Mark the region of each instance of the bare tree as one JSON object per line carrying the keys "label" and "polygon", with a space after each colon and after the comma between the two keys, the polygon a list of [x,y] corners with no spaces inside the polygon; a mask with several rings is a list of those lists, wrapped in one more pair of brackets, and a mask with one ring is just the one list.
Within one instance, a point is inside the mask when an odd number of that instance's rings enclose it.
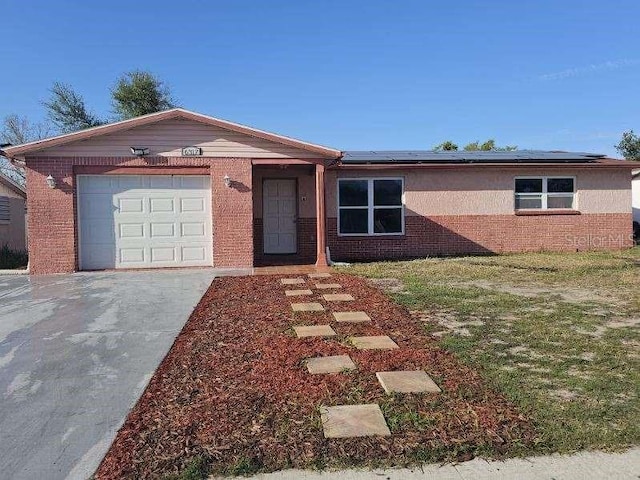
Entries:
{"label": "bare tree", "polygon": [[55,81],[51,89],[51,98],[43,103],[47,110],[50,119],[62,133],[68,133],[105,124],[105,122],[89,111],[86,106],[83,97],[79,94],[69,85]]}
{"label": "bare tree", "polygon": [[[27,117],[14,114],[10,114],[3,119],[0,131],[0,143],[5,144],[18,145],[50,136],[53,132],[51,126],[47,123],[31,123]],[[0,172],[24,187],[26,181],[25,173],[23,168],[10,162],[7,158],[0,157]]]}

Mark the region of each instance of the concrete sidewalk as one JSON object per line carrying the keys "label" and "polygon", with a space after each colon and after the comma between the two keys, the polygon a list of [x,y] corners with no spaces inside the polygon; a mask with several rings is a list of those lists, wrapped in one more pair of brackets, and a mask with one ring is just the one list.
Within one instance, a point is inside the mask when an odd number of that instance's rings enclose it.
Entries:
{"label": "concrete sidewalk", "polygon": [[348,470],[325,472],[290,470],[251,477],[255,480],[366,480],[372,479],[387,480],[510,480],[605,480],[609,479],[622,480],[637,480],[640,476],[640,448],[635,448],[622,453],[584,452],[571,455],[555,455],[522,459],[511,459],[504,461],[490,461],[478,459],[454,465],[428,465],[421,469],[364,470]]}

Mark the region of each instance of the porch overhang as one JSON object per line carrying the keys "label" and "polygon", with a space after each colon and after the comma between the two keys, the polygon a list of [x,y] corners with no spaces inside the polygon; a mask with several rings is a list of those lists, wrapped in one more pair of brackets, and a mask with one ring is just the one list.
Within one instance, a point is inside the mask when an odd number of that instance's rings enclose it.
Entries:
{"label": "porch overhang", "polygon": [[337,162],[337,159],[316,158],[318,159],[279,158],[277,159],[252,159],[251,161],[253,166],[265,166],[285,168],[289,166],[305,166],[312,167],[312,171],[315,178],[316,238],[316,255],[315,266],[320,267],[324,267],[328,266],[326,251],[326,219],[325,196],[326,192],[325,183],[325,170],[329,167]]}
{"label": "porch overhang", "polygon": [[317,164],[325,165],[332,161],[325,159],[307,159],[285,158],[277,159],[252,159],[252,164],[258,166],[268,166],[291,165],[319,165]]}

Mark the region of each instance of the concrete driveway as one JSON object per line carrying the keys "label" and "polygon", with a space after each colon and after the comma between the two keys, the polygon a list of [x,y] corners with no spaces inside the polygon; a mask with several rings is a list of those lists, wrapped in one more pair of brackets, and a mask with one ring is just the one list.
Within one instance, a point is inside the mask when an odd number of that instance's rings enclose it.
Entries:
{"label": "concrete driveway", "polygon": [[0,479],[85,479],[91,475],[106,452],[123,420],[142,392],[156,368],[215,275],[214,269],[200,270],[174,270],[135,272],[108,272],[39,277],[15,276],[0,276]]}

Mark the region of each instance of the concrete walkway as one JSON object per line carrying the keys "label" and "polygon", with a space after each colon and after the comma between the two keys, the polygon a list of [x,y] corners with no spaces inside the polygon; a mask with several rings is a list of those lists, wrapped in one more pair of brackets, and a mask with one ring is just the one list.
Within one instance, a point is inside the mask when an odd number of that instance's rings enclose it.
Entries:
{"label": "concrete walkway", "polygon": [[106,272],[34,277],[22,276],[0,276],[0,479],[88,479],[106,452],[119,427],[217,272],[212,269],[193,269],[134,272]]}
{"label": "concrete walkway", "polygon": [[501,462],[489,462],[479,459],[455,465],[429,465],[421,469],[404,469],[367,471],[361,470],[348,470],[325,472],[291,470],[249,477],[255,480],[425,480],[604,480],[637,480],[640,476],[640,448],[635,448],[622,453],[583,452],[572,455],[555,455],[525,459],[511,459]]}

